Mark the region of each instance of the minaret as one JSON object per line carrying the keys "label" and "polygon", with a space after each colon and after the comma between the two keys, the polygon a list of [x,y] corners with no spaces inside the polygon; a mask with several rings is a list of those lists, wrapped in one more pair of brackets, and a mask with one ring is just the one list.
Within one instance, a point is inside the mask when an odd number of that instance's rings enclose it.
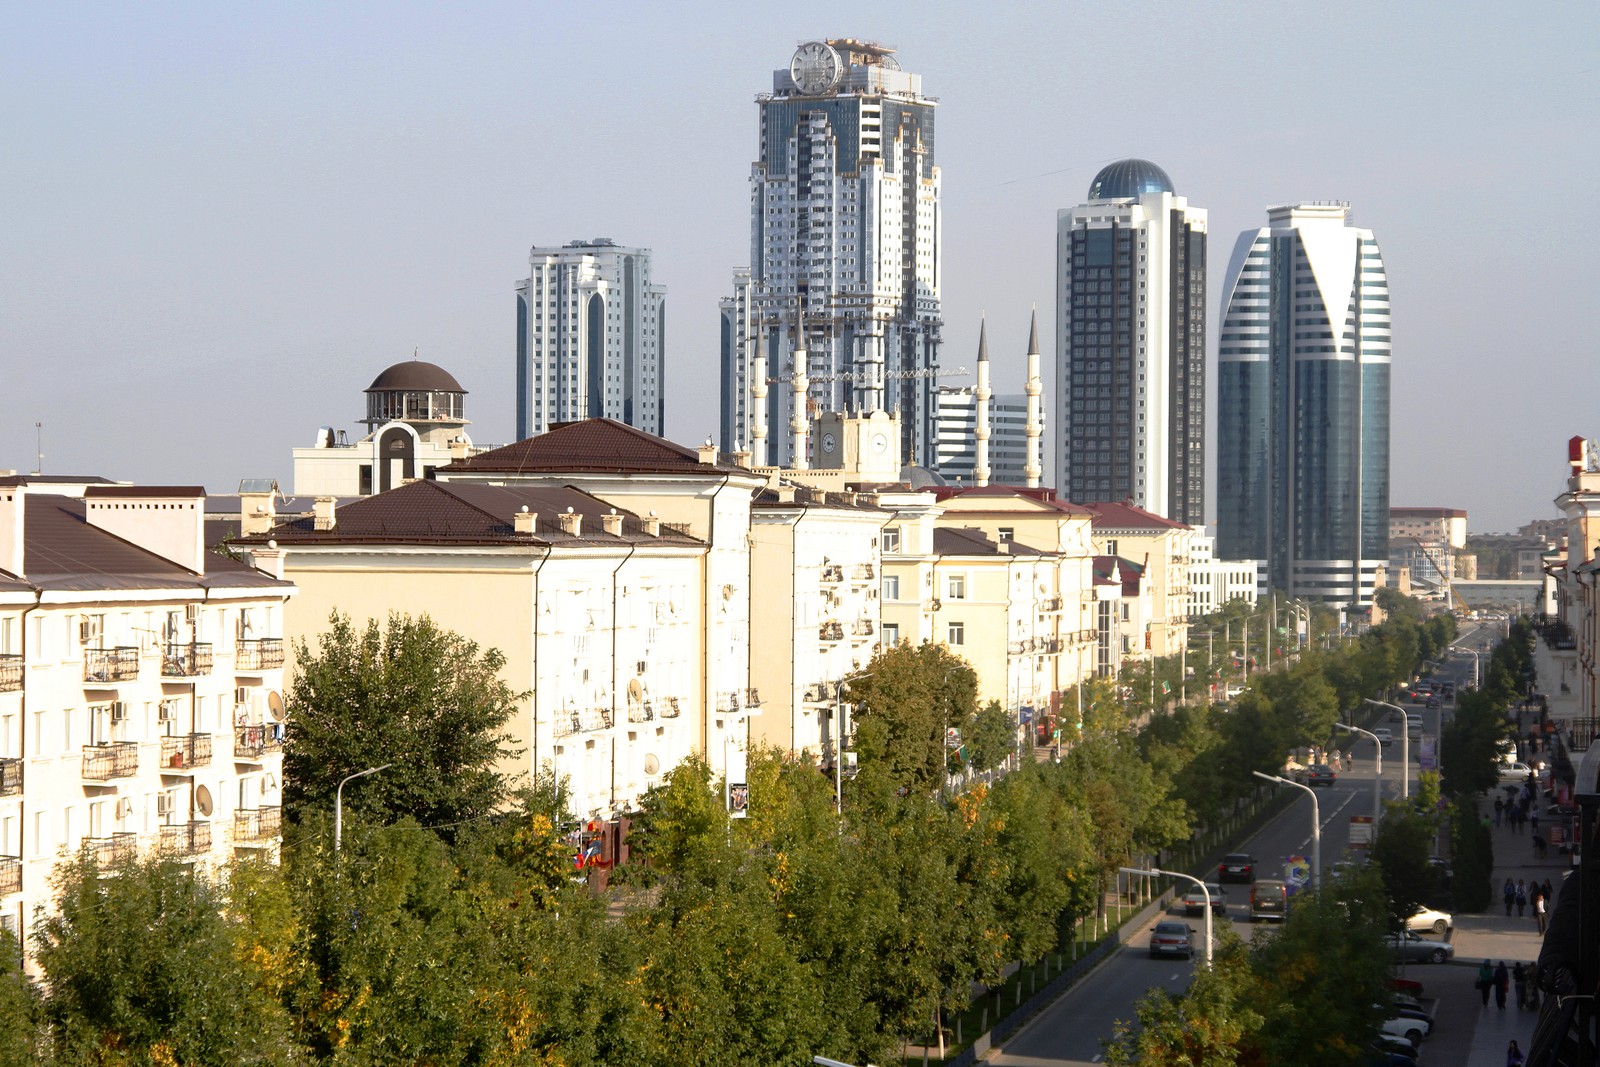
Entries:
{"label": "minaret", "polygon": [[792,432],[792,454],[791,469],[804,470],[808,468],[807,449],[808,426],[807,395],[809,384],[807,373],[808,354],[801,340],[793,355],[793,371],[791,377],[792,399],[792,414],[790,427]]}
{"label": "minaret", "polygon": [[975,486],[983,487],[988,484],[990,474],[989,459],[989,402],[991,395],[989,376],[989,365],[986,342],[986,320],[981,319],[977,363],[975,426],[976,451],[973,475]]}
{"label": "minaret", "polygon": [[1042,436],[1041,415],[1042,383],[1040,377],[1040,357],[1037,335],[1037,312],[1035,307],[1032,313],[1027,360],[1027,379],[1025,388],[1027,409],[1025,429],[1026,441],[1024,474],[1026,487],[1035,488],[1040,485],[1042,474],[1040,448]]}
{"label": "minaret", "polygon": [[768,391],[766,361],[763,344],[758,340],[755,344],[756,354],[753,360],[751,389],[751,431],[752,463],[757,467],[767,466],[768,461],[767,454],[767,399]]}

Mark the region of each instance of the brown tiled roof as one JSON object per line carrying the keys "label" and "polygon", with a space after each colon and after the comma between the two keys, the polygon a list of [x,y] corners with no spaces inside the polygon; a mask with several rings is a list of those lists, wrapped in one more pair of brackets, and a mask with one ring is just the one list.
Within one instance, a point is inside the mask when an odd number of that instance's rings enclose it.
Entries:
{"label": "brown tiled roof", "polygon": [[615,420],[596,418],[556,425],[544,433],[442,466],[437,470],[447,476],[452,472],[623,472],[648,473],[709,472],[734,469],[699,463],[697,452]]}
{"label": "brown tiled roof", "polygon": [[[947,555],[1002,555],[996,541],[990,539],[983,531],[971,528],[954,528],[936,527],[934,531],[933,546],[936,554]],[[1040,550],[1013,541],[1007,543],[1007,555],[1018,556],[1035,556],[1043,554]]]}
{"label": "brown tiled roof", "polygon": [[942,501],[955,497],[970,498],[985,498],[1024,497],[1034,501],[1046,508],[1074,515],[1088,515],[1088,507],[1072,504],[1059,498],[1051,487],[1027,487],[1008,485],[992,484],[984,487],[965,487],[953,486],[939,487],[933,491],[937,499]]}
{"label": "brown tiled roof", "polygon": [[85,489],[85,497],[203,497],[207,494],[203,487],[195,486],[106,485],[87,485]]}
{"label": "brown tiled roof", "polygon": [[1124,594],[1137,595],[1140,581],[1143,575],[1143,566],[1118,556],[1098,555],[1093,558],[1093,577],[1096,585],[1120,585]]}
{"label": "brown tiled roof", "polygon": [[1086,503],[1081,506],[1091,513],[1092,526],[1096,528],[1132,529],[1189,529],[1186,524],[1168,519],[1128,502],[1102,502]]}

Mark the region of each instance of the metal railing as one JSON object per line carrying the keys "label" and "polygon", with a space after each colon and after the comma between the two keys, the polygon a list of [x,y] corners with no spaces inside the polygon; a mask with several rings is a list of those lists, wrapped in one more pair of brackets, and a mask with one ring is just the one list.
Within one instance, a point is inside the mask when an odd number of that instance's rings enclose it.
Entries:
{"label": "metal railing", "polygon": [[852,571],[852,578],[856,580],[872,580],[875,576],[875,569],[873,563],[860,563],[853,566]]}
{"label": "metal railing", "polygon": [[869,619],[861,619],[854,622],[852,628],[852,634],[855,636],[870,636],[875,632],[875,628],[873,621]]}
{"label": "metal railing", "polygon": [[138,771],[139,745],[135,742],[114,742],[107,744],[84,746],[82,752],[82,766],[81,777],[86,780],[101,781],[135,776]]}
{"label": "metal railing", "polygon": [[844,636],[843,625],[838,621],[831,621],[820,624],[819,629],[819,640],[834,641],[842,640]]}
{"label": "metal railing", "polygon": [[1576,719],[1568,723],[1566,745],[1569,750],[1576,752],[1585,752],[1591,747],[1600,731],[1600,720],[1590,719]]}
{"label": "metal railing", "polygon": [[17,795],[21,793],[24,782],[24,761],[18,756],[17,758],[0,758],[0,797]]}
{"label": "metal railing", "polygon": [[213,645],[208,642],[191,642],[187,643],[170,643],[163,646],[162,673],[163,677],[193,677],[209,674],[213,667]]}
{"label": "metal railing", "polygon": [[85,842],[91,849],[97,863],[102,867],[119,863],[133,858],[137,853],[137,834],[130,832],[118,832],[104,838],[88,838]]}
{"label": "metal railing", "polygon": [[1040,610],[1044,612],[1057,612],[1062,610],[1063,606],[1063,598],[1058,595],[1044,597],[1040,602]]}
{"label": "metal railing", "polygon": [[281,752],[283,747],[283,732],[280,724],[245,724],[234,727],[234,758],[257,758],[270,753]]}
{"label": "metal railing", "polygon": [[208,733],[192,733],[185,735],[161,737],[161,769],[180,769],[210,765],[213,757],[212,735]]}
{"label": "metal railing", "polygon": [[240,809],[235,812],[233,834],[235,841],[258,841],[264,839],[277,837],[281,832],[281,806],[267,806],[253,809]]}
{"label": "metal railing", "polygon": [[0,692],[21,690],[23,681],[23,657],[19,654],[0,654]]}
{"label": "metal railing", "polygon": [[668,697],[661,704],[659,708],[659,713],[662,718],[677,718],[680,714],[680,707],[679,698],[675,697]]}
{"label": "metal railing", "polygon": [[826,565],[821,568],[820,581],[826,583],[836,583],[842,581],[844,577],[843,565],[833,564],[831,565]]}
{"label": "metal railing", "polygon": [[236,642],[235,655],[235,670],[253,671],[278,669],[283,667],[285,660],[283,638],[262,638],[260,639],[241,639]]}
{"label": "metal railing", "polygon": [[110,648],[84,648],[83,653],[84,681],[88,683],[104,683],[136,680],[139,674],[140,660],[138,647],[118,646]]}
{"label": "metal railing", "polygon": [[628,721],[637,723],[653,721],[655,717],[654,704],[647,700],[637,704],[630,702],[627,713]]}
{"label": "metal railing", "polygon": [[163,853],[181,855],[190,855],[201,852],[209,851],[212,846],[212,830],[211,823],[207,821],[191,821],[174,825],[164,825],[160,827],[160,848]]}
{"label": "metal railing", "polygon": [[20,856],[0,856],[0,895],[13,894],[21,891],[22,879],[22,862]]}
{"label": "metal railing", "polygon": [[612,724],[612,715],[609,709],[596,708],[590,709],[560,711],[555,714],[554,730],[555,736],[568,736],[573,734],[598,731],[611,728]]}

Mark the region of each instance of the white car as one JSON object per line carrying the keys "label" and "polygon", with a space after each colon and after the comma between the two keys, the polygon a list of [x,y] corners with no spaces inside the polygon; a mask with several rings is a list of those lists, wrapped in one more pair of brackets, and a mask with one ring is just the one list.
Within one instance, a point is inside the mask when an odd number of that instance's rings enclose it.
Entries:
{"label": "white car", "polygon": [[1443,935],[1453,926],[1453,918],[1450,914],[1435,909],[1423,908],[1410,915],[1405,926],[1411,932],[1432,932]]}
{"label": "white car", "polygon": [[1431,1031],[1431,1024],[1424,1020],[1407,1017],[1399,1017],[1386,1020],[1380,1028],[1382,1033],[1407,1040],[1414,1047],[1418,1047],[1424,1039],[1428,1037]]}
{"label": "white car", "polygon": [[1378,739],[1380,744],[1386,746],[1392,744],[1393,738],[1391,731],[1386,727],[1379,727],[1372,731]]}
{"label": "white car", "polygon": [[1502,764],[1499,770],[1499,783],[1504,784],[1521,784],[1527,781],[1534,770],[1526,764],[1521,762],[1512,762],[1506,764]]}

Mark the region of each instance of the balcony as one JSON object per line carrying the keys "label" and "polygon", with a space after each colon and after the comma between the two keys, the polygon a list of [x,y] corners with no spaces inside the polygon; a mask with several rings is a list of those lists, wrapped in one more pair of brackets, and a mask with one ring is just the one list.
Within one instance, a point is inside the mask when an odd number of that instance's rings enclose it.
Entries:
{"label": "balcony", "polygon": [[676,718],[680,716],[680,703],[678,697],[668,697],[661,704],[658,710],[662,718]]}
{"label": "balcony", "polygon": [[852,571],[852,579],[860,581],[869,581],[874,579],[875,575],[875,569],[873,563],[861,563],[853,566]]}
{"label": "balcony", "polygon": [[137,834],[130,832],[118,832],[104,838],[87,838],[84,843],[91,849],[97,863],[102,867],[115,865],[133,859],[137,853]]}
{"label": "balcony", "polygon": [[823,641],[838,641],[844,638],[843,624],[838,621],[829,621],[819,625],[819,639]]}
{"label": "balcony", "polygon": [[24,777],[24,766],[22,758],[0,758],[0,797],[18,795],[22,792]]}
{"label": "balcony", "polygon": [[556,736],[569,736],[574,734],[599,731],[611,728],[613,724],[611,710],[603,708],[560,711],[555,716],[554,731]]}
{"label": "balcony", "polygon": [[110,648],[87,648],[83,649],[84,680],[87,685],[109,684],[137,680],[140,666],[139,649],[132,646],[119,646]]}
{"label": "balcony", "polygon": [[83,747],[81,776],[84,780],[102,782],[135,776],[138,772],[139,745],[135,742],[115,742]]}
{"label": "balcony", "polygon": [[852,634],[859,637],[872,636],[875,631],[875,626],[872,620],[868,619],[861,619],[855,621],[852,626]]}
{"label": "balcony", "polygon": [[188,856],[209,851],[212,845],[212,830],[211,823],[207,821],[191,821],[175,825],[164,825],[160,827],[160,849],[163,854],[182,856]]}
{"label": "balcony", "polygon": [[0,654],[0,692],[21,690],[23,683],[23,657],[19,654]]}
{"label": "balcony", "polygon": [[251,842],[261,842],[277,838],[281,832],[281,809],[278,805],[253,809],[241,809],[235,812],[234,818],[233,837],[236,844],[243,844]]}
{"label": "balcony", "polygon": [[170,643],[163,646],[161,675],[165,678],[190,678],[210,674],[213,666],[213,645],[208,642],[190,642],[186,643]]}
{"label": "balcony", "polygon": [[282,638],[264,638],[260,639],[242,639],[236,642],[234,667],[236,672],[262,672],[280,669],[284,666],[284,647]]}
{"label": "balcony", "polygon": [[161,769],[164,774],[174,770],[182,772],[197,767],[209,766],[212,761],[212,735],[208,733],[193,733],[185,735],[161,737]]}
{"label": "balcony", "polygon": [[634,703],[630,702],[627,713],[628,721],[635,723],[640,723],[654,721],[655,713],[653,702],[647,700],[640,703]]}
{"label": "balcony", "polygon": [[234,727],[234,759],[239,760],[258,760],[269,754],[281,752],[283,747],[283,732],[280,724],[247,724]]}
{"label": "balcony", "polygon": [[21,892],[22,878],[22,862],[20,857],[8,856],[0,856],[0,896]]}
{"label": "balcony", "polygon": [[824,583],[837,583],[842,581],[844,577],[843,565],[833,564],[831,565],[826,565],[821,568],[820,581]]}
{"label": "balcony", "polygon": [[1040,611],[1048,613],[1052,613],[1061,611],[1063,607],[1063,598],[1058,595],[1043,598],[1040,602]]}

